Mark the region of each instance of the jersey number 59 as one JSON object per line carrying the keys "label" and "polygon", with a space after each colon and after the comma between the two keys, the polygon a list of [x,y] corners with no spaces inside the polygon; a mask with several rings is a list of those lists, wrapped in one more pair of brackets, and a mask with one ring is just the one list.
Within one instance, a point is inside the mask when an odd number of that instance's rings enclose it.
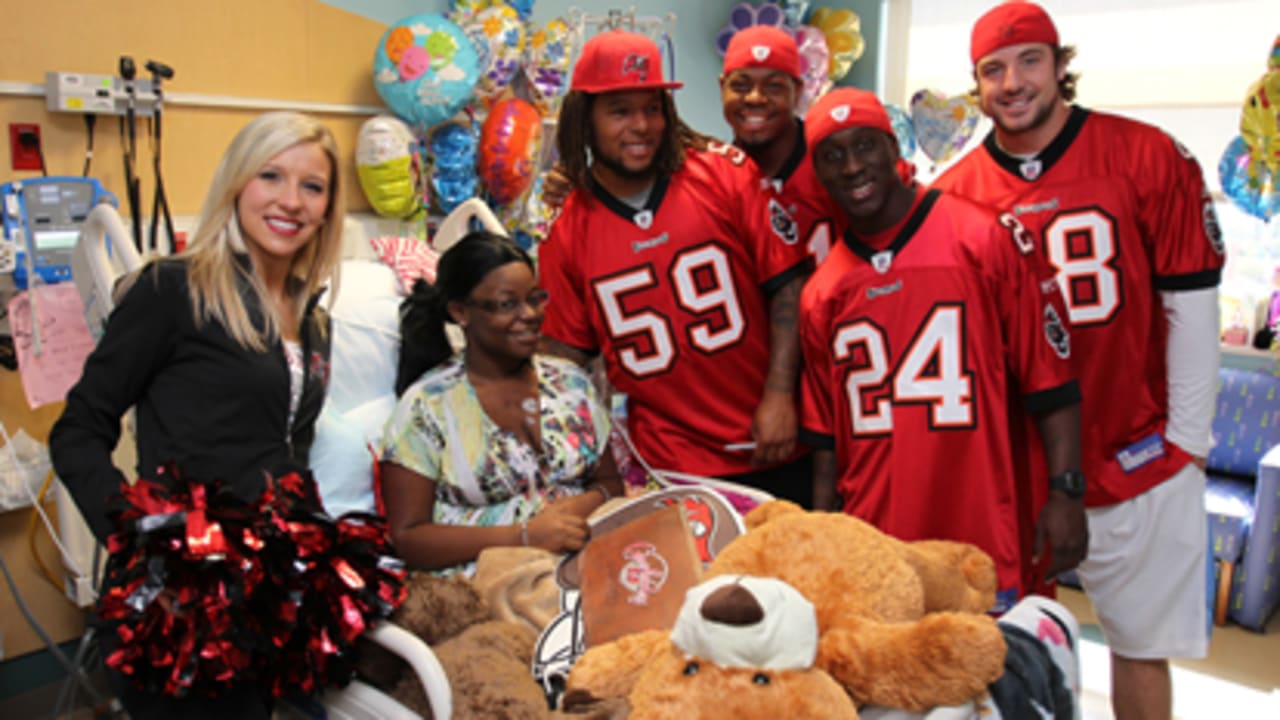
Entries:
{"label": "jersey number 59", "polygon": [[[710,354],[736,344],[745,334],[746,323],[734,284],[728,254],[713,243],[686,249],[675,256],[668,271],[677,306],[698,318],[684,327],[691,345],[701,351]],[[624,307],[624,300],[628,295],[658,286],[652,264],[645,264],[594,282],[593,286],[612,340],[617,345],[619,362],[627,372],[638,378],[663,373],[670,369],[679,353],[669,318],[649,307],[628,313]]]}

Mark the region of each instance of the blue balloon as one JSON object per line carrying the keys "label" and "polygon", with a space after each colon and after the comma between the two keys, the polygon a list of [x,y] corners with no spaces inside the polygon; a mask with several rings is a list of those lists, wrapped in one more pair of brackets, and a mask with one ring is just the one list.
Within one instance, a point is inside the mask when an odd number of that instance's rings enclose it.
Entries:
{"label": "blue balloon", "polygon": [[477,137],[474,131],[461,123],[450,123],[440,127],[431,134],[429,149],[437,167],[445,167],[474,166],[477,146]]}
{"label": "blue balloon", "polygon": [[451,118],[472,99],[481,68],[474,45],[463,30],[440,14],[429,13],[407,17],[390,26],[381,38],[375,52],[373,73],[376,90],[387,106],[403,120],[421,131]]}
{"label": "blue balloon", "polygon": [[910,160],[916,152],[917,147],[913,125],[910,115],[896,104],[886,104],[885,108],[890,118],[891,124],[898,141],[902,158]]}
{"label": "blue balloon", "polygon": [[475,195],[479,184],[476,171],[477,134],[469,127],[459,123],[448,123],[435,130],[430,136],[428,148],[433,161],[430,183],[435,195],[436,206],[446,215],[464,201]]}
{"label": "blue balloon", "polygon": [[1242,137],[1236,136],[1228,145],[1218,164],[1219,177],[1223,192],[1239,209],[1252,216],[1268,221],[1280,213],[1280,185],[1264,166],[1256,180],[1250,177],[1248,170],[1250,159],[1250,151]]}

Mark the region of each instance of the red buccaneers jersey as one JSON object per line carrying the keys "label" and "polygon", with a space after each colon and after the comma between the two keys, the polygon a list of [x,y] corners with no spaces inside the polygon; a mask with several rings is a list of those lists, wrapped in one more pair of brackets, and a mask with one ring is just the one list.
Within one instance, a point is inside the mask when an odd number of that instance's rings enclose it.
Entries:
{"label": "red buccaneers jersey", "polygon": [[1015,216],[1036,237],[1040,252],[1056,272],[1068,309],[1077,368],[1082,388],[1082,442],[1088,506],[1108,505],[1132,498],[1173,475],[1191,459],[1185,451],[1164,439],[1167,421],[1166,324],[1158,292],[1210,288],[1218,284],[1225,254],[1212,203],[1197,163],[1187,150],[1159,129],[1120,117],[1073,107],[1068,122],[1055,140],[1033,160],[1025,161],[1002,152],[993,135],[939,179],[936,185]]}
{"label": "red buccaneers jersey", "polygon": [[1024,234],[1003,227],[990,212],[960,198],[922,189],[923,194],[886,249],[875,249],[847,234],[804,287],[801,303],[803,437],[814,446],[835,449],[839,475],[836,485],[846,511],[903,540],[935,538],[972,542],[994,557],[998,570],[1002,601],[1011,601],[1020,589],[1023,559],[1007,407],[1012,386],[1030,411],[1041,413],[1078,402],[1079,395],[1070,364],[1070,345],[1061,298],[1053,278],[1022,259],[1020,245],[1031,251]]}
{"label": "red buccaneers jersey", "polygon": [[796,223],[799,241],[817,263],[821,263],[829,253],[833,244],[839,241],[843,230],[843,213],[817,178],[813,168],[811,156],[805,141],[803,121],[799,121],[798,140],[791,154],[775,176],[766,180],[780,196],[781,202]]}
{"label": "red buccaneers jersey", "polygon": [[545,336],[590,353],[603,353],[610,382],[628,397],[628,424],[640,454],[656,468],[713,476],[751,472],[750,451],[725,447],[752,441],[751,423],[762,392],[769,361],[770,331],[766,296],[810,267],[792,220],[770,189],[761,189],[758,169],[735,147],[718,152],[688,152],[683,167],[671,176],[658,178],[645,208],[637,211],[596,184],[572,192],[539,252],[541,282],[551,295],[542,329]]}

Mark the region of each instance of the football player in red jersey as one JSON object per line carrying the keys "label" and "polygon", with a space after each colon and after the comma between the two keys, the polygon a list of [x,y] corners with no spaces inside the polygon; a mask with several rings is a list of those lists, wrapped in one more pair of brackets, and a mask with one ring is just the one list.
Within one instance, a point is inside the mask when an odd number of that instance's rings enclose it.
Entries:
{"label": "football player in red jersey", "polygon": [[983,143],[940,178],[935,185],[1017,217],[1032,233],[1041,255],[1055,271],[1066,302],[1083,396],[1084,459],[1091,545],[1077,573],[1097,612],[1111,652],[1113,710],[1119,719],[1171,717],[1172,700],[1167,657],[1203,657],[1207,651],[1207,528],[1203,509],[1204,457],[1208,453],[1218,365],[1217,290],[1225,251],[1199,165],[1183,146],[1155,127],[1073,105],[1076,76],[1066,70],[1075,48],[1060,46],[1057,30],[1047,13],[1032,2],[999,4],[976,22],[970,39],[978,99],[996,127]]}
{"label": "football player in red jersey", "polygon": [[802,87],[800,61],[796,42],[788,32],[773,26],[759,25],[743,29],[733,35],[725,53],[720,83],[723,114],[733,133],[733,143],[748,155],[779,194],[786,208],[796,222],[802,244],[818,263],[822,262],[842,230],[836,225],[843,215],[817,180],[805,140],[804,125],[796,113]]}
{"label": "football player in red jersey", "polygon": [[799,242],[794,223],[771,188],[761,188],[756,168],[740,151],[724,145],[704,152],[685,144],[669,90],[680,83],[664,82],[657,46],[645,36],[617,30],[598,34],[585,43],[560,113],[557,142],[565,173],[575,187],[539,250],[540,276],[551,297],[543,327],[545,349],[584,363],[601,354],[611,385],[628,397],[628,424],[639,453],[653,467],[732,480],[810,505],[810,472],[796,444],[798,351],[796,315],[800,286],[812,263]]}
{"label": "football player in red jersey", "polygon": [[[746,28],[734,34],[727,48],[720,78],[721,98],[724,117],[733,132],[733,144],[744,152],[758,167],[764,183],[771,184],[795,222],[800,242],[819,264],[842,231],[837,225],[843,215],[817,180],[805,142],[803,121],[796,116],[802,84],[798,50],[794,37],[777,27],[760,25]],[[558,165],[544,183],[544,199],[550,206],[559,207],[572,186]],[[687,138],[691,147],[715,146],[715,140],[690,132]]]}
{"label": "football player in red jersey", "polygon": [[[818,178],[846,214],[847,231],[803,289],[801,305],[803,440],[815,447],[815,507],[840,508],[902,539],[948,539],[974,543],[995,559],[999,582],[996,612],[1008,610],[1024,592],[1025,545],[1020,540],[1014,458],[1009,433],[1011,390],[1037,419],[1050,472],[1080,477],[1079,390],[1070,364],[1070,344],[1062,301],[1052,276],[1022,259],[1030,249],[1017,223],[1004,224],[988,210],[966,200],[904,182],[898,172],[899,150],[887,113],[872,93],[841,87],[820,98],[806,115],[806,133]],[[1038,519],[1035,553],[1051,552],[1051,572],[1074,567],[1083,556],[1088,537],[1082,495],[1054,491]]]}

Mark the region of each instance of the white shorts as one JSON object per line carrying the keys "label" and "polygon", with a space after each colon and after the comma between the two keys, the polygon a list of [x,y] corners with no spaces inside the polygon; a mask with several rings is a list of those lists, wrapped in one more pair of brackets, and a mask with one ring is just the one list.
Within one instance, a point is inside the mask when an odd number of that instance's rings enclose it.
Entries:
{"label": "white shorts", "polygon": [[1204,505],[1205,474],[1194,465],[1190,464],[1166,481],[1129,501],[1087,510],[1090,537],[1088,555],[1078,568],[1079,578],[1092,603],[1110,650],[1118,656],[1135,659],[1202,658],[1208,652],[1207,567],[1207,521]]}

